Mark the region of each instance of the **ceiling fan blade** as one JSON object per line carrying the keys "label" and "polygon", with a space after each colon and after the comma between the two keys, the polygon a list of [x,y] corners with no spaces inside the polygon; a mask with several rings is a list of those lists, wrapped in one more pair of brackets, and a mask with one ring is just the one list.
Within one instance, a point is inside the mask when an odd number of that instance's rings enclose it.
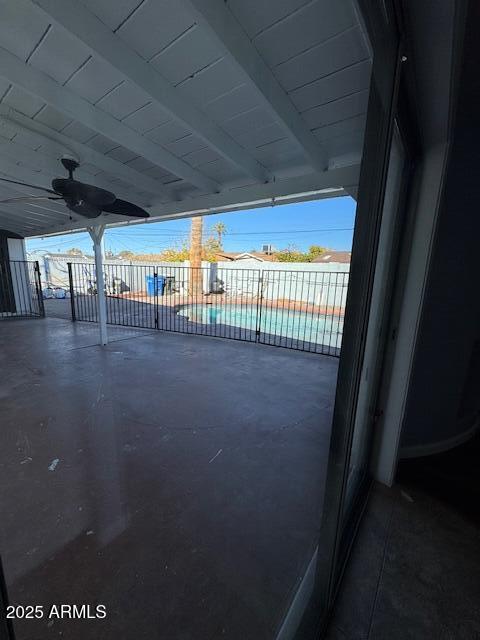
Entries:
{"label": "ceiling fan blade", "polygon": [[102,207],[102,211],[109,213],[133,217],[138,217],[145,218],[149,217],[149,213],[140,207],[134,204],[127,201],[123,200],[117,198],[111,205],[107,205]]}
{"label": "ceiling fan blade", "polygon": [[57,178],[52,181],[52,186],[56,194],[61,194],[67,202],[77,202],[84,201],[102,210],[104,206],[113,204],[116,199],[115,194],[104,189],[72,179]]}
{"label": "ceiling fan blade", "polygon": [[23,182],[9,179],[3,178],[0,177],[0,181],[6,182],[8,183],[15,184],[31,188],[39,190],[56,195],[58,195],[57,192],[47,188],[38,186]]}
{"label": "ceiling fan blade", "polygon": [[40,200],[60,200],[64,199],[60,197],[42,196],[26,196],[22,197],[11,198],[0,200],[0,204],[4,204],[20,202],[26,202]]}

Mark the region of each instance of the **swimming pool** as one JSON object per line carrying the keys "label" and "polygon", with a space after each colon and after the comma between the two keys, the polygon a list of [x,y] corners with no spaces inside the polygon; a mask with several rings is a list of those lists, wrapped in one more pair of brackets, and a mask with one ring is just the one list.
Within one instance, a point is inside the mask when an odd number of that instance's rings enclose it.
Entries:
{"label": "swimming pool", "polygon": [[[338,350],[341,346],[343,327],[343,317],[307,312],[303,312],[284,309],[263,307],[260,311],[256,305],[225,304],[221,305],[209,304],[189,304],[180,307],[177,312],[179,316],[184,317],[191,321],[204,325],[223,325],[251,331],[259,330],[264,342],[275,344],[273,338],[279,338],[290,339],[290,343],[299,342],[327,346]],[[227,334],[222,337],[233,337]],[[294,344],[288,344],[284,346],[294,346]]]}

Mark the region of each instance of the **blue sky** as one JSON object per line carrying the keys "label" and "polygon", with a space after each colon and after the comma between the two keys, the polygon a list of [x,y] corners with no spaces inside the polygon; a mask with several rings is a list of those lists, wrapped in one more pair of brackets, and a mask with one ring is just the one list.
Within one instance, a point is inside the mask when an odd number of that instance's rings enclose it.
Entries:
{"label": "blue sky", "polygon": [[[218,221],[223,221],[228,230],[223,242],[225,251],[247,251],[260,248],[264,244],[272,244],[277,250],[292,245],[303,251],[313,244],[321,245],[331,249],[350,250],[351,246],[355,213],[355,201],[349,197],[342,197],[294,204],[278,205],[271,207],[208,216],[204,217],[204,237],[209,236],[209,228]],[[123,228],[106,229],[105,238],[105,249],[116,253],[128,249],[138,253],[157,253],[168,247],[179,246],[189,237],[190,220],[184,219]],[[70,248],[77,247],[90,254],[92,244],[88,234],[82,233],[31,240],[27,240],[27,250],[66,251]]]}

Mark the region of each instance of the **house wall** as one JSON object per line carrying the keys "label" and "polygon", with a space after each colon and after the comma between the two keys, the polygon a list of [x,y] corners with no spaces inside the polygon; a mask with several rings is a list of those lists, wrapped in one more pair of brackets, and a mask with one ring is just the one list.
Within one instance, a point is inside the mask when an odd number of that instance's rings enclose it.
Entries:
{"label": "house wall", "polygon": [[[405,425],[405,410],[412,369],[426,280],[437,216],[447,153],[447,145],[436,145],[425,154],[422,163],[417,170],[413,186],[414,196],[410,204],[411,210],[409,218],[413,220],[406,273],[403,294],[398,316],[395,320],[396,330],[396,339],[391,348],[391,363],[389,379],[384,382],[379,404],[383,412],[378,421],[372,463],[374,476],[381,482],[391,486],[394,479],[402,429]],[[422,385],[423,392],[430,388]]]}
{"label": "house wall", "polygon": [[26,261],[25,242],[23,239],[7,238],[7,242],[10,260]]}
{"label": "house wall", "polygon": [[[478,288],[478,239],[480,235],[480,218],[472,209],[472,203],[480,199],[480,188],[473,172],[466,170],[467,165],[455,159],[455,150],[449,168],[444,201],[440,211],[421,319],[419,326],[417,343],[401,441],[400,456],[418,456],[445,450],[467,439],[475,428],[480,409],[480,367],[473,361],[476,345],[480,339],[480,297],[475,292]],[[476,385],[476,401],[465,410],[463,400],[466,387]],[[466,140],[461,146],[466,149]]]}
{"label": "house wall", "polygon": [[22,263],[26,261],[25,241],[23,239],[11,238],[7,238],[7,242],[12,280],[12,286],[14,295],[16,311],[17,314],[27,314],[32,312],[32,302],[30,292],[30,281],[28,267]]}
{"label": "house wall", "polygon": [[418,335],[417,344],[401,442],[401,455],[416,456],[445,450],[467,439],[475,431],[480,413],[480,297],[478,293],[479,272],[478,263],[478,240],[480,236],[480,217],[476,211],[480,197],[480,184],[478,177],[480,134],[478,123],[480,96],[478,81],[478,30],[480,26],[480,10],[477,3],[471,3],[466,26],[465,42],[451,150],[446,173],[444,192],[440,208]]}
{"label": "house wall", "polygon": [[[406,268],[399,296],[399,313],[392,324],[396,337],[389,349],[389,368],[382,388],[379,406],[384,412],[377,424],[373,470],[378,481],[390,484],[394,481],[398,455],[417,456],[432,454],[455,445],[472,435],[480,397],[480,370],[477,362],[480,315],[478,289],[478,243],[480,221],[474,210],[480,194],[480,186],[476,176],[480,138],[478,127],[479,94],[476,45],[480,16],[476,3],[470,3],[471,15],[466,19],[463,10],[454,15],[454,3],[435,4],[407,2],[407,15],[412,35],[412,54],[416,63],[417,101],[420,127],[423,137],[412,190],[409,239],[406,249]],[[467,7],[469,3],[458,3],[459,7]]]}

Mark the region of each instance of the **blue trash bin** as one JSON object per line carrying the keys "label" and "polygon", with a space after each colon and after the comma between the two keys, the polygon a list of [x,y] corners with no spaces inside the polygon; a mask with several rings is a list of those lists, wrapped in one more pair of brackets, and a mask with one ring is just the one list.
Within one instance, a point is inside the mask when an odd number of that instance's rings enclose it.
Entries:
{"label": "blue trash bin", "polygon": [[165,280],[164,276],[159,276],[150,275],[146,276],[146,280],[147,296],[153,296],[158,295],[163,296],[165,284]]}

